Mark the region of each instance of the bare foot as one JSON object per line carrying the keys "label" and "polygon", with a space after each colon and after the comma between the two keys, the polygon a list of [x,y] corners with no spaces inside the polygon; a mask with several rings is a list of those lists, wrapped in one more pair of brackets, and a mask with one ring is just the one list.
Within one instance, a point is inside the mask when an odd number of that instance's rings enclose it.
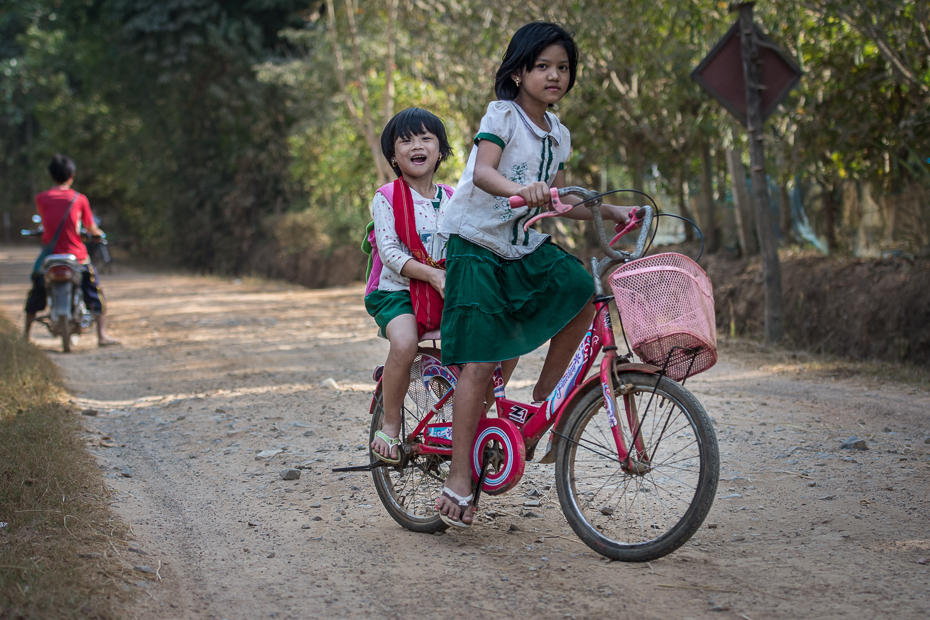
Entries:
{"label": "bare foot", "polygon": [[[389,445],[385,440],[378,436],[375,437],[370,446],[375,453],[383,457],[393,460],[399,458],[399,449],[397,444]],[[400,422],[393,424],[384,421],[381,431],[388,437],[393,439],[399,437],[401,426]]]}
{"label": "bare foot", "polygon": [[443,515],[454,521],[459,521],[464,525],[468,526],[472,524],[474,509],[470,477],[464,484],[454,481],[451,477],[446,480],[445,488],[464,500],[468,500],[467,506],[462,506],[460,501],[443,494],[436,501],[436,509]]}
{"label": "bare foot", "polygon": [[121,341],[113,338],[107,337],[99,337],[98,340],[98,346],[102,347],[109,346],[120,345]]}

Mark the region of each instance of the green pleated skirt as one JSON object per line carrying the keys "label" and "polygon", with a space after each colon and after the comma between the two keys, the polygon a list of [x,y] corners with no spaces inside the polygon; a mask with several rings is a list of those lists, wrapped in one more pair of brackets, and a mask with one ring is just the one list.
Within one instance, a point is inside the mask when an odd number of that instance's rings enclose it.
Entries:
{"label": "green pleated skirt", "polygon": [[497,362],[524,355],[538,348],[565,327],[584,307],[594,294],[593,279],[579,260],[548,240],[531,254],[516,260],[507,260],[484,248],[453,234],[447,244],[445,302],[441,328],[443,364],[460,364],[472,362]]}

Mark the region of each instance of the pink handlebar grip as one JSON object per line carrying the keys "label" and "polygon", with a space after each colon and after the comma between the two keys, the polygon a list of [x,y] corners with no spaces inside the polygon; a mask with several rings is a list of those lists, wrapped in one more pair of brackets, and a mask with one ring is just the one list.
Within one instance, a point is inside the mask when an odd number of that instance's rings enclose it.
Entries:
{"label": "pink handlebar grip", "polygon": [[[555,210],[560,213],[571,209],[571,206],[562,204],[559,199],[559,189],[554,187],[550,188],[550,192]],[[511,196],[509,200],[511,208],[519,208],[527,205],[526,200],[520,196]]]}
{"label": "pink handlebar grip", "polygon": [[[573,205],[566,205],[560,200],[559,189],[554,187],[549,189],[552,197],[553,211],[544,212],[528,220],[523,226],[525,232],[531,225],[542,218],[558,216],[572,210]],[[521,196],[511,196],[509,200],[511,208],[516,208],[526,206],[526,202]]]}

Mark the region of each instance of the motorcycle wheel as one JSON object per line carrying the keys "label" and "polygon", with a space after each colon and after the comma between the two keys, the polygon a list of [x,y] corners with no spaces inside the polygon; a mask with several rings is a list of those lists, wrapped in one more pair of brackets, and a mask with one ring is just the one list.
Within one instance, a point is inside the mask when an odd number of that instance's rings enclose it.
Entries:
{"label": "motorcycle wheel", "polygon": [[71,349],[70,319],[66,316],[62,316],[58,318],[59,331],[61,336],[63,349],[63,353],[69,353]]}

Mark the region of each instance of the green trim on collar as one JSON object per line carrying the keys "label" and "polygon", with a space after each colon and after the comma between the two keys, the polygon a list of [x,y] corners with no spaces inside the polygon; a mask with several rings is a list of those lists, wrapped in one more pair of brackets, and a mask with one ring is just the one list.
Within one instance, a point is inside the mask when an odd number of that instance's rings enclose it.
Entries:
{"label": "green trim on collar", "polygon": [[558,169],[559,170],[561,171],[564,170],[564,162],[563,162],[559,164]]}
{"label": "green trim on collar", "polygon": [[493,134],[489,133],[480,133],[475,136],[474,142],[476,146],[482,140],[487,140],[493,143],[498,145],[503,150],[506,146],[505,142],[499,137]]}

